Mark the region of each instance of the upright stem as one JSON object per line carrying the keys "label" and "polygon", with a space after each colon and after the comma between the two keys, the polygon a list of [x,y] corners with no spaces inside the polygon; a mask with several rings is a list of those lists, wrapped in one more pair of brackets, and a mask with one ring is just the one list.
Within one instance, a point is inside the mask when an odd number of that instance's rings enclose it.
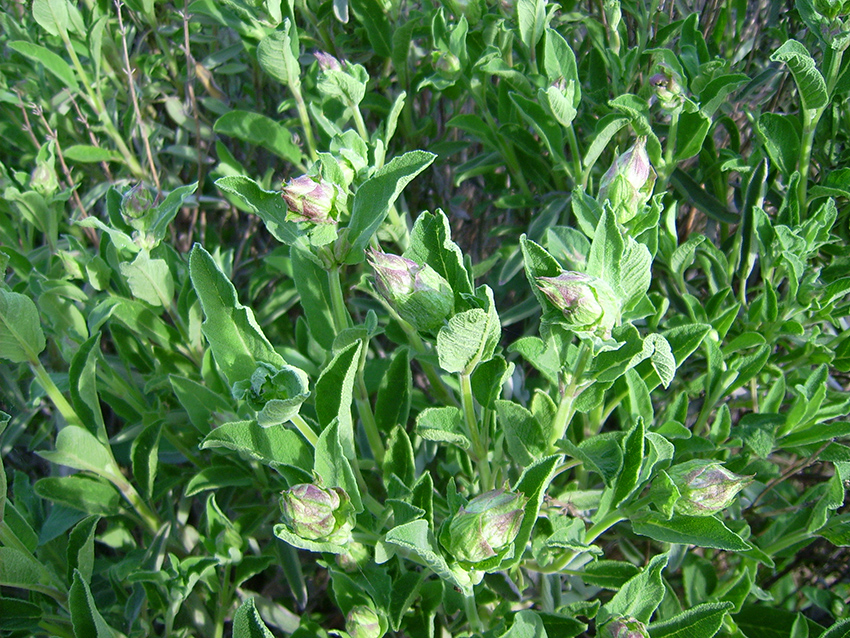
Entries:
{"label": "upright stem", "polygon": [[382,439],[369,401],[369,397],[365,382],[364,372],[366,355],[368,343],[365,339],[361,351],[361,356],[357,374],[357,382],[355,402],[374,458],[379,467],[384,461],[385,451]]}
{"label": "upright stem", "polygon": [[475,600],[474,591],[471,595],[464,598],[466,615],[474,632],[479,633],[483,632],[483,625],[479,616],[477,604]]}
{"label": "upright stem", "polygon": [[298,113],[305,135],[308,153],[311,161],[315,161],[317,158],[316,144],[311,123],[303,96],[300,90],[300,84],[291,83],[290,88],[293,94],[295,100]]}
{"label": "upright stem", "polygon": [[52,402],[68,424],[75,425],[83,427],[83,423],[73,408],[55,384],[39,360],[36,359],[30,362],[30,366],[34,373],[39,383],[45,391]]}
{"label": "upright stem", "polygon": [[318,437],[310,426],[299,413],[291,418],[291,421],[296,428],[314,448],[318,441]]}
{"label": "upright stem", "polygon": [[475,411],[470,374],[460,373],[460,379],[462,408],[480,477],[481,488],[483,492],[492,489],[492,476],[488,456],[487,434],[481,432]]}
{"label": "upright stem", "polygon": [[351,319],[346,307],[340,279],[340,269],[338,267],[328,270],[328,277],[332,309],[335,327],[337,333],[351,326]]}
{"label": "upright stem", "polygon": [[550,448],[554,447],[556,442],[565,436],[567,428],[575,413],[575,400],[577,397],[577,390],[579,382],[584,373],[590,354],[590,349],[582,342],[580,346],[574,370],[572,374],[568,385],[560,401],[553,426],[550,441]]}

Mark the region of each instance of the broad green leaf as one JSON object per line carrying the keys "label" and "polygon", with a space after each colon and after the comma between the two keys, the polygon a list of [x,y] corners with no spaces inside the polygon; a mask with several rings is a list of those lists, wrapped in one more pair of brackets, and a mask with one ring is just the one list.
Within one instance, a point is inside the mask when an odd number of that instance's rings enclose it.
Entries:
{"label": "broad green leaf", "polygon": [[646,624],[664,597],[665,589],[661,573],[666,566],[670,555],[665,553],[654,556],[643,570],[628,581],[623,586],[608,603],[602,606],[599,613],[599,625],[612,618],[620,616],[632,617]]}
{"label": "broad green leaf", "polygon": [[437,155],[416,149],[393,159],[360,186],[355,193],[348,230],[348,240],[351,244],[349,262],[358,263],[364,259],[364,251],[374,234],[383,222],[390,209],[406,185],[434,161]]}
{"label": "broad green leaf", "polygon": [[310,333],[319,344],[327,350],[331,350],[337,334],[334,322],[330,299],[330,290],[328,278],[328,272],[319,266],[310,258],[310,254],[307,249],[296,246],[292,246],[290,253],[294,280],[309,327]]}
{"label": "broad green leaf", "polygon": [[457,314],[450,318],[448,324],[441,329],[437,337],[437,349],[440,366],[449,373],[457,373],[470,374],[479,362],[488,360],[492,355],[500,337],[501,332],[497,317],[479,308],[474,308]]}
{"label": "broad green leaf", "polygon": [[638,479],[645,452],[645,427],[643,417],[638,417],[635,424],[628,433],[623,442],[624,464],[615,484],[612,500],[612,507],[616,507],[626,499],[638,485]]}
{"label": "broad green leaf", "polygon": [[262,69],[281,84],[296,86],[300,84],[300,66],[296,55],[294,55],[292,38],[290,37],[291,25],[289,19],[284,19],[282,26],[261,40],[257,48],[257,59]]}
{"label": "broad green leaf", "polygon": [[313,455],[311,446],[295,431],[282,427],[264,428],[254,421],[240,421],[223,424],[209,433],[199,445],[200,449],[217,448],[221,447],[239,452],[274,468],[287,466],[299,469],[309,475],[313,467]]}
{"label": "broad green leaf", "polygon": [[10,547],[0,546],[0,586],[43,592],[53,596],[55,592],[50,586],[55,580],[50,571],[34,558],[17,549]]}
{"label": "broad green leaf", "polygon": [[234,409],[231,401],[201,384],[188,378],[172,375],[168,378],[176,397],[185,410],[191,423],[204,435],[211,431],[212,418],[213,412],[226,413]]}
{"label": "broad green leaf", "polygon": [[120,512],[121,496],[112,484],[104,480],[84,474],[76,474],[65,477],[50,477],[41,479],[36,482],[34,487],[35,493],[43,498],[89,514],[104,516],[114,516]]}
{"label": "broad green leaf", "polygon": [[423,571],[415,572],[406,571],[398,578],[394,579],[392,586],[392,594],[389,609],[390,620],[393,631],[398,631],[401,626],[402,620],[405,614],[411,609],[417,598],[422,584],[427,576],[427,572]]}
{"label": "broad green leaf", "polygon": [[472,374],[471,381],[473,395],[480,405],[489,409],[495,409],[495,402],[501,395],[504,384],[510,379],[515,367],[513,363],[508,363],[502,355],[495,355],[492,359],[478,365]]}
{"label": "broad green leaf", "polygon": [[286,221],[286,217],[288,209],[280,193],[262,189],[256,182],[247,177],[239,175],[222,177],[215,182],[216,186],[225,192],[236,196],[261,218],[269,232],[279,241],[288,245],[294,244],[303,233],[296,222]]}
{"label": "broad green leaf", "polygon": [[733,604],[729,602],[717,602],[700,604],[666,621],[652,624],[648,627],[650,638],[711,638],[717,634],[723,624],[724,617],[733,609]]}
{"label": "broad green leaf", "polygon": [[845,620],[840,620],[833,625],[825,632],[819,638],[850,638],[850,619],[843,619]]}
{"label": "broad green leaf", "polygon": [[456,296],[473,293],[473,282],[464,265],[463,255],[456,243],[452,241],[449,220],[445,213],[438,209],[436,213],[422,212],[417,218],[411,231],[410,244],[403,256],[419,263],[427,263],[449,282]]}
{"label": "broad green leaf", "polygon": [[459,569],[451,569],[438,548],[436,540],[427,522],[421,518],[393,528],[385,536],[386,542],[396,545],[414,553],[438,576],[460,590],[466,596],[472,596],[472,583],[467,572]]}
{"label": "broad green leaf", "polygon": [[253,598],[248,598],[237,610],[233,617],[233,638],[273,638],[273,635],[261,618],[255,606]]}
{"label": "broad green leaf", "polygon": [[547,4],[545,0],[519,0],[516,10],[519,26],[520,37],[523,43],[529,50],[533,50],[543,35],[548,23],[548,19],[546,9]]}
{"label": "broad green leaf", "polygon": [[632,527],[635,533],[643,536],[647,536],[659,542],[664,542],[695,545],[701,547],[720,549],[728,551],[746,551],[752,546],[729,529],[718,519],[711,516],[701,517],[676,515],[668,520],[661,515],[654,512],[645,512],[631,519]]}
{"label": "broad green leaf", "polygon": [[91,581],[94,564],[94,538],[97,524],[101,518],[97,516],[89,516],[82,520],[74,527],[69,536],[66,552],[68,570],[67,577],[69,581],[73,579],[74,571],[78,570],[86,583]]}
{"label": "broad green leaf", "polygon": [[580,79],[578,74],[576,58],[572,49],[562,35],[553,29],[545,28],[544,55],[544,67],[550,84],[556,83],[562,79],[568,83],[572,81],[575,88],[572,98],[572,106],[577,109],[581,101]]}
{"label": "broad green leaf", "polygon": [[395,474],[406,485],[413,485],[415,478],[415,463],[412,445],[405,429],[401,426],[395,426],[391,432],[386,445],[387,449],[382,468],[385,477]]}
{"label": "broad green leaf", "polygon": [[567,439],[563,439],[558,443],[571,457],[581,460],[587,470],[595,472],[601,475],[606,487],[613,487],[621,472],[624,460],[619,433],[603,433],[584,440],[577,446]]}
{"label": "broad green leaf", "polygon": [[787,179],[795,171],[800,160],[800,135],[790,116],[776,113],[767,112],[762,114],[757,121],[756,128],[767,150],[771,160]]}
{"label": "broad green leaf", "polygon": [[785,63],[791,71],[798,89],[801,99],[803,108],[807,110],[823,108],[828,104],[829,98],[826,83],[814,60],[806,47],[796,40],[789,39],[770,56],[771,60]]}
{"label": "broad green leaf", "polygon": [[90,432],[81,426],[68,425],[59,432],[56,438],[55,451],[49,451],[37,452],[41,457],[53,463],[79,470],[89,471],[107,478],[114,478],[118,472],[109,449]]}
{"label": "broad green leaf", "polygon": [[86,145],[74,145],[63,150],[64,159],[82,163],[95,163],[117,161],[121,161],[122,159],[119,153],[98,146]]}
{"label": "broad green leaf", "polygon": [[351,9],[358,20],[365,27],[367,37],[376,55],[387,59],[391,54],[393,29],[385,12],[384,6],[376,0],[349,0]]}
{"label": "broad green leaf", "polygon": [[348,457],[344,454],[341,429],[336,418],[321,433],[315,447],[315,459],[313,469],[314,475],[321,477],[325,487],[340,487],[348,493],[353,507],[358,512],[363,510],[359,487]]}
{"label": "broad green leaf", "polygon": [[323,371],[316,383],[315,396],[316,411],[320,425],[325,428],[336,419],[338,423],[340,439],[346,459],[355,459],[354,434],[351,406],[353,399],[353,389],[363,346],[363,341],[355,341],[342,350],[338,352]]}
{"label": "broad green leaf", "polygon": [[515,614],[513,622],[510,628],[505,633],[501,634],[500,638],[549,638],[543,623],[537,612],[532,610],[524,610]]}
{"label": "broad green leaf", "polygon": [[79,85],[75,74],[72,68],[65,60],[55,53],[46,48],[36,44],[24,41],[14,41],[7,44],[8,47],[30,59],[42,64],[47,70],[58,78],[70,89],[75,92],[79,90]]}
{"label": "broad green leaf", "polygon": [[292,134],[280,123],[264,115],[257,113],[239,110],[233,110],[222,115],[215,123],[214,128],[215,132],[242,140],[251,144],[263,147],[285,160],[294,164],[300,164],[302,157],[301,151],[292,139]]}
{"label": "broad green leaf", "polygon": [[174,280],[165,260],[159,259],[151,259],[148,250],[141,250],[132,262],[123,262],[119,265],[121,273],[126,279],[133,296],[156,307],[170,307],[174,296]]}
{"label": "broad green leaf", "polygon": [[502,400],[496,400],[494,404],[499,420],[499,429],[504,431],[510,459],[516,464],[523,467],[528,466],[546,453],[548,446],[548,437],[534,415],[521,405],[512,401]]}
{"label": "broad green leaf", "polygon": [[69,591],[68,604],[75,635],[79,637],[85,636],[89,638],[114,638],[117,634],[106,622],[96,606],[95,601],[89,586],[82,576],[79,570],[75,570],[72,584]]}
{"label": "broad green leaf", "polygon": [[393,354],[390,364],[381,380],[378,390],[374,414],[376,423],[382,432],[388,432],[396,425],[406,426],[408,420],[411,406],[412,382],[412,374],[410,362],[410,352],[408,348],[399,348]]}
{"label": "broad green leaf", "polygon": [[163,420],[157,420],[142,431],[133,442],[131,452],[133,475],[142,492],[148,499],[152,499],[154,485],[159,463],[159,445],[163,424]]}
{"label": "broad green leaf", "polygon": [[21,294],[0,289],[0,358],[9,360],[15,363],[30,362],[37,362],[39,353],[46,347],[46,341],[40,323],[38,312],[34,302],[28,297]]}
{"label": "broad green leaf", "polygon": [[609,589],[617,590],[621,588],[632,578],[640,573],[641,569],[629,562],[613,560],[597,560],[586,565],[581,575],[581,579],[586,583]]}
{"label": "broad green leaf", "polygon": [[204,491],[215,490],[227,487],[247,487],[253,484],[252,475],[245,470],[229,463],[225,465],[216,465],[204,468],[194,475],[186,484],[184,492],[188,498]]}
{"label": "broad green leaf", "polygon": [[183,206],[186,200],[195,193],[199,183],[195,182],[190,184],[179,187],[170,192],[161,203],[157,205],[152,214],[153,220],[148,231],[148,235],[152,237],[158,243],[164,239],[168,233],[168,227]]}
{"label": "broad green leaf", "polygon": [[253,311],[239,303],[234,286],[217,266],[212,257],[204,248],[197,244],[192,249],[189,261],[190,276],[206,316],[202,329],[209,343],[219,367],[231,384],[251,377],[260,361],[279,368],[285,364],[284,360],[273,348],[255,320]]}
{"label": "broad green leaf", "polygon": [[66,34],[71,24],[67,0],[33,0],[32,7],[32,13],[33,17],[40,26],[51,35],[56,36]]}
{"label": "broad green leaf", "polygon": [[451,443],[468,450],[471,444],[468,438],[462,433],[461,422],[463,417],[461,411],[457,408],[452,406],[427,408],[417,415],[416,422],[416,433],[424,439],[431,441]]}

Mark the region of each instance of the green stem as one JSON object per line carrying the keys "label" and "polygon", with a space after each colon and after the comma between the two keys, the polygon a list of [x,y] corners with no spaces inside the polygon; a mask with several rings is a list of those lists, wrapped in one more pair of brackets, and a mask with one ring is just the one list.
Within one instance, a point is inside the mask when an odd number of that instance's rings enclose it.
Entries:
{"label": "green stem", "polygon": [[340,280],[340,271],[339,266],[328,270],[328,277],[332,309],[335,327],[337,333],[351,326],[351,319],[346,308]]}
{"label": "green stem", "polygon": [[384,445],[370,404],[368,391],[366,387],[364,373],[366,355],[368,344],[364,339],[357,375],[357,394],[355,401],[361,421],[363,425],[372,454],[377,464],[382,465],[385,455]]}
{"label": "green stem", "polygon": [[352,101],[349,104],[358,133],[365,142],[369,143],[369,137],[362,114],[358,105]]}
{"label": "green stem", "polygon": [[117,465],[112,469],[107,469],[104,474],[115,486],[132,506],[152,534],[156,535],[161,527],[161,522],[155,513],[150,509],[136,490],[130,483],[126,481],[117,469]]}
{"label": "green stem", "polygon": [[224,628],[225,620],[231,604],[230,578],[231,566],[227,563],[225,566],[218,598],[218,604],[215,611],[215,624],[213,638],[222,638],[224,634]]}
{"label": "green stem", "polygon": [[291,421],[296,428],[313,447],[315,447],[318,441],[318,436],[300,414],[297,414],[291,418]]}
{"label": "green stem", "polygon": [[575,132],[574,125],[571,124],[567,129],[567,139],[570,150],[572,163],[572,173],[571,177],[575,186],[580,180],[582,188],[585,188],[589,175],[589,170],[586,175],[582,170],[582,160],[579,148],[577,137]]}
{"label": "green stem", "polygon": [[483,633],[483,625],[479,616],[477,604],[475,600],[474,591],[471,595],[464,598],[466,615],[471,627],[474,632],[479,633]]}
{"label": "green stem", "polygon": [[486,443],[486,433],[481,432],[475,411],[470,374],[460,373],[461,402],[467,428],[480,477],[481,491],[492,489],[492,477],[488,457],[488,451]]}
{"label": "green stem", "polygon": [[301,124],[305,134],[305,139],[310,159],[315,162],[317,158],[317,149],[312,127],[307,108],[300,89],[300,81],[298,84],[294,83],[290,83],[290,90],[292,91]]}
{"label": "green stem", "polygon": [[575,400],[578,395],[577,390],[579,382],[584,373],[591,351],[583,341],[579,347],[579,351],[573,373],[559,404],[558,411],[555,418],[549,443],[550,447],[554,450],[556,442],[564,437],[567,429],[575,413]]}
{"label": "green stem", "polygon": [[656,185],[655,192],[660,192],[666,189],[670,176],[675,169],[676,165],[674,161],[679,120],[681,111],[681,107],[674,109],[671,115],[671,121],[665,142],[663,171],[661,173],[661,183]]}
{"label": "green stem", "polygon": [[45,391],[50,399],[68,424],[83,427],[83,423],[73,408],[55,384],[39,360],[36,358],[30,361],[30,366],[36,377],[39,383]]}

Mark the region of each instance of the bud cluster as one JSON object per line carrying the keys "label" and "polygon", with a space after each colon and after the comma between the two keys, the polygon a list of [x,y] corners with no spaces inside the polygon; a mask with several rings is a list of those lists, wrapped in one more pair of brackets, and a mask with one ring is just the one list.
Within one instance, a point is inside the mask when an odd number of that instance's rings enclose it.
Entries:
{"label": "bud cluster", "polygon": [[338,545],[345,545],[351,541],[351,533],[354,527],[354,511],[347,493],[339,487],[325,489],[312,484],[298,484],[283,492],[281,498],[281,506],[284,522],[291,532],[306,540],[332,543]]}
{"label": "bud cluster", "polygon": [[553,305],[563,313],[563,323],[572,330],[608,333],[619,321],[620,305],[614,292],[605,280],[579,272],[565,271],[556,277],[537,277],[537,285]]}
{"label": "bud cluster", "polygon": [[524,517],[524,508],[527,500],[524,496],[501,489],[497,489],[481,494],[462,506],[449,523],[446,538],[441,537],[441,541],[449,552],[459,561],[467,563],[471,566],[506,552],[518,534]]}
{"label": "bud cluster", "polygon": [[678,489],[680,495],[674,510],[680,514],[692,516],[710,516],[728,507],[739,492],[752,482],[752,477],[738,475],[729,471],[718,462],[696,459],[673,466],[666,472]]}

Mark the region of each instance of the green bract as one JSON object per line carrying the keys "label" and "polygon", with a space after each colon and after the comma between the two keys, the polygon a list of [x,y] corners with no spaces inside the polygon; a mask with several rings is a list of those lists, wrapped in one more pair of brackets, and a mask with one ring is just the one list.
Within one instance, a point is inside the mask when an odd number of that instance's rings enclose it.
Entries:
{"label": "green bract", "polygon": [[680,497],[675,506],[675,510],[681,514],[693,516],[709,516],[726,508],[732,503],[739,492],[752,482],[752,477],[738,475],[729,471],[719,463],[705,460],[696,459],[668,468],[667,473],[679,491]]}
{"label": "green bract", "polygon": [[569,328],[581,331],[608,333],[619,321],[619,303],[611,287],[602,279],[577,272],[565,271],[556,277],[537,277],[537,285],[553,305],[563,313],[562,323]]}
{"label": "green bract", "polygon": [[524,507],[527,501],[526,497],[502,489],[498,489],[479,495],[460,508],[448,525],[447,533],[441,537],[444,547],[457,560],[467,564],[472,568],[477,564],[507,553],[518,534],[524,517]]}
{"label": "green bract", "polygon": [[291,532],[308,541],[326,542],[338,545],[345,545],[350,542],[354,522],[353,511],[348,494],[343,489],[336,487],[327,489],[311,484],[298,484],[283,492],[281,498],[281,506],[284,522]]}
{"label": "green bract", "polygon": [[656,171],[652,168],[646,148],[646,137],[639,137],[633,146],[617,158],[601,179],[598,197],[599,201],[608,201],[616,214],[617,221],[624,224],[634,218],[651,197],[656,178]]}

